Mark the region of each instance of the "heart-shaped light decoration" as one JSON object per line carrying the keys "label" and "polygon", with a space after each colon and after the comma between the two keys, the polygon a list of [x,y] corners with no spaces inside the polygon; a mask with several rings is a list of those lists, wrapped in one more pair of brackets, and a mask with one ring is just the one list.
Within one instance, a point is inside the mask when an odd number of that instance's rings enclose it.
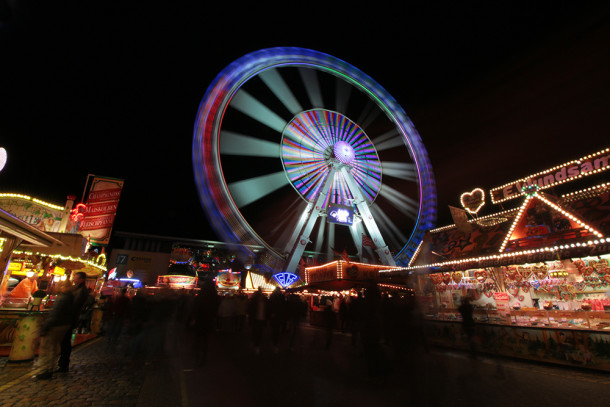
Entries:
{"label": "heart-shaped light decoration", "polygon": [[482,207],[485,203],[485,195],[484,191],[480,188],[476,188],[470,192],[463,193],[460,198],[460,201],[465,210],[472,214],[476,214]]}

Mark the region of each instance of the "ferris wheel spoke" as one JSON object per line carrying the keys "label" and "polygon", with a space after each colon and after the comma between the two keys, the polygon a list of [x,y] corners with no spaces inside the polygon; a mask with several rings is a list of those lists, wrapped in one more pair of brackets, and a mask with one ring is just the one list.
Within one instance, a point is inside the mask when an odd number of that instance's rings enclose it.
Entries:
{"label": "ferris wheel spoke", "polygon": [[390,240],[394,242],[404,242],[407,240],[403,233],[383,210],[377,206],[372,206],[371,211],[378,224],[381,230],[384,230]]}
{"label": "ferris wheel spoke", "polygon": [[335,236],[335,224],[333,223],[328,223],[326,226],[327,248],[326,246],[327,255],[328,255],[330,259],[332,255],[332,249],[336,249]]}
{"label": "ferris wheel spoke", "polygon": [[408,181],[418,182],[418,175],[416,166],[412,163],[392,162],[382,162],[382,166],[383,174],[392,177]]}
{"label": "ferris wheel spoke", "polygon": [[287,123],[286,121],[258,100],[242,89],[241,91],[236,93],[231,102],[230,106],[261,123],[274,130],[281,133]]}
{"label": "ferris wheel spoke", "polygon": [[336,111],[341,112],[346,112],[348,103],[350,96],[352,87],[347,84],[343,79],[337,78],[336,83],[336,98],[335,103],[336,107]]}
{"label": "ferris wheel spoke", "polygon": [[259,76],[262,80],[272,92],[293,115],[294,115],[303,110],[296,98],[276,69],[270,69],[264,72]]}
{"label": "ferris wheel spoke", "polygon": [[320,253],[322,248],[322,246],[324,239],[325,231],[327,223],[328,222],[321,221],[318,229],[317,238],[316,238],[314,251],[318,253]]}
{"label": "ferris wheel spoke", "polygon": [[393,188],[388,186],[387,184],[384,184],[380,191],[380,195],[384,197],[390,204],[404,214],[412,219],[416,219],[419,212],[418,204],[415,200]]}
{"label": "ferris wheel spoke", "polygon": [[[276,240],[274,247],[281,247],[285,245],[287,241],[290,241],[294,226],[295,213],[302,213],[306,205],[302,199],[297,198],[286,208],[282,212],[279,218],[280,219],[272,230],[273,234],[279,236]],[[285,251],[290,251],[288,247]]]}
{"label": "ferris wheel spoke", "polygon": [[234,201],[239,208],[246,206],[264,197],[288,184],[288,180],[283,170],[275,173],[234,182],[228,185],[230,191]]}
{"label": "ferris wheel spoke", "polygon": [[220,146],[220,153],[224,155],[252,156],[261,157],[267,157],[276,158],[280,147],[279,144],[249,136],[229,131],[221,131]]}
{"label": "ferris wheel spoke", "polygon": [[358,122],[361,127],[366,129],[370,125],[378,118],[381,113],[381,111],[375,107],[372,103],[367,103],[357,119],[357,124]]}
{"label": "ferris wheel spoke", "polygon": [[377,137],[372,140],[377,150],[378,151],[382,151],[386,150],[400,146],[404,146],[404,142],[402,138],[396,129],[393,129]]}
{"label": "ferris wheel spoke", "polygon": [[300,75],[312,107],[317,108],[324,108],[324,104],[322,96],[316,71],[311,69],[299,68],[298,70]]}

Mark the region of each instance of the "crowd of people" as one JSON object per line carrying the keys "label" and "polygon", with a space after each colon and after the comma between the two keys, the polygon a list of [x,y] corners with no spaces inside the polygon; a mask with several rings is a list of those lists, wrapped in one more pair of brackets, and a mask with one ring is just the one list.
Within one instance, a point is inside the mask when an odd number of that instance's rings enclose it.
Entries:
{"label": "crowd of people", "polygon": [[[333,346],[333,338],[338,332],[351,337],[350,345],[361,347],[369,376],[382,378],[387,374],[388,367],[383,348],[392,345],[395,355],[407,358],[427,347],[422,332],[422,316],[413,295],[381,293],[376,284],[372,284],[352,295],[306,297],[296,292],[285,292],[278,288],[269,294],[259,290],[249,295],[241,292],[219,293],[213,281],[205,281],[201,290],[143,289],[129,291],[125,288],[111,296],[101,298],[97,306],[103,310],[101,333],[105,339],[107,352],[122,352],[126,358],[136,363],[152,363],[177,341],[188,345],[196,365],[206,364],[211,335],[248,335],[250,344],[255,355],[260,355],[263,346],[271,348],[277,354],[281,347],[292,350],[297,342],[303,321],[313,321],[326,331],[320,347],[327,350]],[[74,284],[64,281],[57,285],[58,293],[55,304],[41,331],[40,364],[45,370],[35,378],[41,380],[51,378],[54,372],[68,372],[71,348],[70,341],[74,329],[88,331],[90,323],[90,312],[95,301],[84,285],[85,277],[77,272],[73,279]],[[52,350],[61,343],[61,355],[56,368]],[[316,318],[311,317],[313,313],[318,313]]]}
{"label": "crowd of people", "polygon": [[316,307],[312,307],[301,294],[285,292],[278,288],[269,294],[259,290],[249,295],[241,292],[219,293],[212,281],[206,281],[198,293],[194,291],[179,291],[167,289],[155,290],[153,295],[141,289],[130,299],[125,289],[105,302],[103,329],[108,351],[116,351],[119,341],[126,357],[146,363],[151,363],[159,353],[168,348],[167,343],[177,339],[188,344],[197,365],[205,365],[208,354],[211,335],[247,334],[254,354],[259,355],[264,345],[277,354],[281,347],[292,350],[299,336],[302,322],[310,317],[307,313],[319,311],[323,315],[321,328],[325,329],[325,343],[320,345],[325,349],[330,349],[333,345],[332,337],[339,332],[351,336],[351,345],[361,347],[369,375],[373,377],[382,377],[388,372],[382,346],[392,346],[398,355],[408,356],[415,349],[420,350],[426,346],[421,327],[422,321],[414,296],[382,293],[374,283],[354,296],[327,297]]}

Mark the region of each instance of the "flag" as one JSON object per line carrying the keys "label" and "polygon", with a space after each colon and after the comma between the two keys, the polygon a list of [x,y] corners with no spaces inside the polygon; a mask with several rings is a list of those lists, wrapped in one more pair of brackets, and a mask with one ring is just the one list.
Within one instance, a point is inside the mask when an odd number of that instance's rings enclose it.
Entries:
{"label": "flag", "polygon": [[376,249],[376,246],[373,240],[369,237],[364,234],[362,234],[362,245],[363,247],[366,246]]}
{"label": "flag", "polygon": [[449,205],[450,212],[457,229],[465,233],[470,233],[472,230],[472,225],[468,222],[468,218],[465,210],[455,207]]}
{"label": "flag", "polygon": [[350,263],[350,259],[348,254],[346,250],[344,248],[344,250],[341,254],[342,259],[347,263]]}
{"label": "flag", "polygon": [[342,254],[338,252],[332,247],[331,248],[331,249],[333,252],[335,256],[342,257]]}

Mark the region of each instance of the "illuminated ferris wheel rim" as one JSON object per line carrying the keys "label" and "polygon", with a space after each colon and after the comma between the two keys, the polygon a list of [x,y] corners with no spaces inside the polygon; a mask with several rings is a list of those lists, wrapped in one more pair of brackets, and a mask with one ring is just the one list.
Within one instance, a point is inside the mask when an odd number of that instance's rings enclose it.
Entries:
{"label": "illuminated ferris wheel rim", "polygon": [[[215,79],[208,88],[200,106],[197,117],[193,145],[193,160],[195,176],[199,188],[200,200],[206,209],[215,229],[224,237],[234,241],[241,241],[248,232],[256,236],[256,242],[275,252],[267,243],[250,228],[233,199],[226,183],[220,161],[219,135],[225,112],[234,96],[247,81],[267,70],[280,67],[308,67],[332,74],[365,93],[390,120],[399,132],[402,139],[409,151],[415,165],[418,183],[418,211],[413,230],[405,245],[395,257],[400,256],[414,239],[422,239],[424,230],[433,226],[436,215],[436,195],[433,176],[426,152],[419,135],[402,109],[389,93],[366,74],[346,62],[325,53],[296,47],[279,47],[259,50],[243,56],[227,66]],[[229,217],[239,214],[237,221]],[[409,251],[412,255],[416,247],[410,247]],[[208,168],[211,162],[213,168]]]}

